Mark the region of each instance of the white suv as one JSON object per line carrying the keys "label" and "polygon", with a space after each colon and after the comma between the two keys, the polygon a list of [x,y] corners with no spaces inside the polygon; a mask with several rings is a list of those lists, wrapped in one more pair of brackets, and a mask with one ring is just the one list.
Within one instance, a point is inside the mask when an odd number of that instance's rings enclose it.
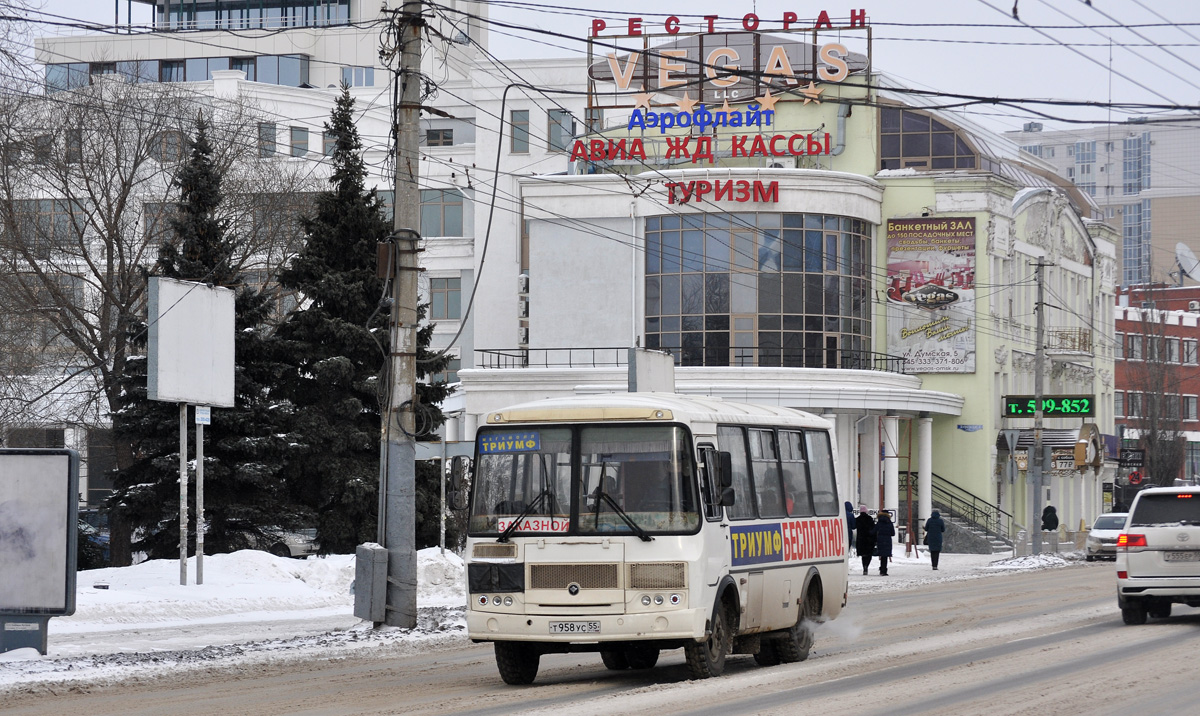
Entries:
{"label": "white suv", "polygon": [[1154,488],[1143,490],[1136,496],[1123,532],[1118,538],[1116,552],[1118,602],[1125,624],[1144,624],[1148,615],[1163,619],[1170,615],[1173,603],[1184,603],[1192,607],[1200,606],[1200,487],[1184,488]]}

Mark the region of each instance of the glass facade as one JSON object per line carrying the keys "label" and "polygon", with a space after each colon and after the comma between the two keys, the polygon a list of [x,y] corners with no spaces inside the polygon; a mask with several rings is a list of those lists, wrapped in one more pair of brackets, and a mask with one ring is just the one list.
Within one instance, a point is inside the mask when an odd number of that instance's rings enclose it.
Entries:
{"label": "glass facade", "polygon": [[201,2],[196,0],[165,0],[158,4],[156,16],[158,30],[198,29],[202,30],[227,29],[313,27],[348,24],[350,17],[350,0],[226,0]]}
{"label": "glass facade", "polygon": [[872,225],[854,218],[818,214],[728,213],[647,217],[645,224],[645,346],[674,353],[680,366],[727,366],[856,367],[867,361],[871,346],[870,286]]}
{"label": "glass facade", "polygon": [[45,78],[47,94],[87,86],[95,75],[116,74],[131,82],[194,82],[211,80],[213,71],[234,69],[246,72],[246,80],[296,87],[309,86],[310,58],[305,55],[287,55],[279,56],[266,55],[254,57],[216,57],[179,60],[125,61],[113,63],[75,63],[46,65]]}

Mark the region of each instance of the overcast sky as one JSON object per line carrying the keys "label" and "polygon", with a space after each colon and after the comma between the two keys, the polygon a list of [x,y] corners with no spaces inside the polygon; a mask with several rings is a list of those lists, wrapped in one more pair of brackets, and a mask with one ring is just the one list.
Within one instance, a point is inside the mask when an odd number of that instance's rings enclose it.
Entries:
{"label": "overcast sky", "polygon": [[[576,39],[546,37],[527,30],[496,29],[490,39],[492,51],[502,58],[573,56],[586,52],[585,39],[593,17],[605,18],[611,29],[626,23],[629,16],[644,16],[647,30],[660,31],[662,20],[644,11],[677,13],[685,23],[699,23],[705,14],[737,19],[747,12],[758,12],[765,29],[777,29],[785,11],[795,12],[802,20],[815,18],[822,8],[835,18],[848,16],[851,9],[865,8],[873,29],[873,66],[912,86],[956,93],[1017,99],[1046,98],[1084,101],[1200,105],[1200,0],[1093,0],[1090,6],[1083,0],[1017,0],[1020,20],[1012,18],[1013,0],[879,0],[837,4],[778,0],[751,2],[676,0],[648,4],[645,0],[527,0],[542,5],[557,5],[564,9],[519,10],[504,2],[491,7],[492,18],[516,25],[565,33]],[[113,23],[113,0],[44,0],[44,11],[89,21]],[[974,118],[998,130],[1015,129],[1036,118],[1009,108],[982,107],[972,110]],[[1099,121],[1124,118],[1129,112],[1039,107],[1052,115]],[[150,7],[134,3],[133,22],[149,22]],[[936,27],[950,23],[985,24],[993,27]],[[1170,22],[1176,26],[1131,28],[1127,26]],[[126,23],[126,0],[119,0],[121,23]],[[1156,110],[1134,110],[1132,114],[1153,114]],[[1049,128],[1065,126],[1041,119]]]}

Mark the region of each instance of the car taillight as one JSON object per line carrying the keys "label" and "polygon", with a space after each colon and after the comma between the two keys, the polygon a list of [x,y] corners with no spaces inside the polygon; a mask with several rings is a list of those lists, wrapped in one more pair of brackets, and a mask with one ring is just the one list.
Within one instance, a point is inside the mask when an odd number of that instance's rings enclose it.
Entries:
{"label": "car taillight", "polygon": [[1139,548],[1144,548],[1148,545],[1144,534],[1130,534],[1124,533],[1119,535],[1117,542],[1118,549]]}
{"label": "car taillight", "polygon": [[1127,571],[1118,571],[1117,574],[1118,579],[1127,579],[1128,575]]}

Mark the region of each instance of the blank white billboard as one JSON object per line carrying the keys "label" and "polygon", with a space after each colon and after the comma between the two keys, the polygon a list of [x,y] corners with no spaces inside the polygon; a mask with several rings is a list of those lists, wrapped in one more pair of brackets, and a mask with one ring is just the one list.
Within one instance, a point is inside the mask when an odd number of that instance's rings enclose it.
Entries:
{"label": "blank white billboard", "polygon": [[71,614],[74,610],[75,576],[74,543],[75,533],[77,463],[69,451],[0,450],[0,613]]}
{"label": "blank white billboard", "polygon": [[234,329],[235,323],[234,290],[160,277],[151,277],[149,286],[148,379],[148,397],[153,400],[234,408]]}

